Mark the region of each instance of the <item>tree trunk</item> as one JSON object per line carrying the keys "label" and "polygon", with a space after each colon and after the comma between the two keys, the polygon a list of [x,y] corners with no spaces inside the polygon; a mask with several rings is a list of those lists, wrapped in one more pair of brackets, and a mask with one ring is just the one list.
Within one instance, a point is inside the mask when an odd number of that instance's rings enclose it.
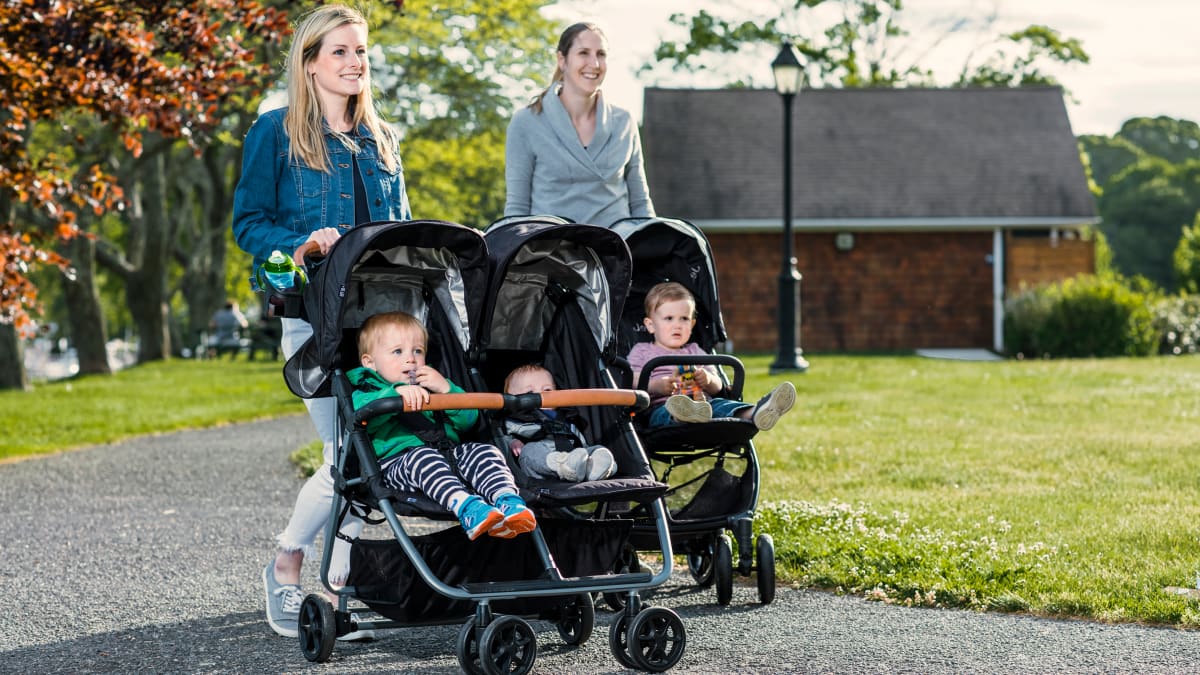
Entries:
{"label": "tree trunk", "polygon": [[64,255],[69,258],[74,269],[74,279],[63,278],[64,299],[68,314],[69,333],[77,354],[80,374],[101,374],[108,375],[112,373],[107,354],[107,331],[95,278],[95,241],[87,237],[77,236],[64,247]]}
{"label": "tree trunk", "polygon": [[215,144],[206,149],[201,159],[196,159],[187,147],[182,149],[172,165],[177,168],[182,167],[188,174],[179,176],[175,184],[178,192],[173,202],[177,208],[183,207],[189,218],[177,224],[180,243],[176,255],[184,269],[185,283],[180,284],[180,291],[188,308],[187,336],[193,340],[207,329],[212,315],[226,302],[225,281],[226,238],[232,206],[227,197],[229,190],[225,183],[230,172],[228,148],[221,144]]}
{"label": "tree trunk", "polygon": [[27,372],[24,366],[24,350],[14,326],[10,323],[0,323],[0,390],[11,390],[15,389],[26,390],[30,389]]}
{"label": "tree trunk", "polygon": [[126,298],[138,335],[138,363],[170,359],[170,338],[167,319],[168,313],[167,280],[170,234],[164,177],[165,163],[161,152],[146,163],[135,180],[140,183],[136,200],[140,206],[131,215],[142,235],[141,254],[136,262],[136,268],[126,280]]}

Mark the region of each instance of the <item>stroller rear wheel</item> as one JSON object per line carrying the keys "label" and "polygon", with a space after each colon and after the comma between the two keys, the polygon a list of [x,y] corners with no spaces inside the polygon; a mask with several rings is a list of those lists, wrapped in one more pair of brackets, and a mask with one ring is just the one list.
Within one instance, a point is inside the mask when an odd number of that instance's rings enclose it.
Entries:
{"label": "stroller rear wheel", "polygon": [[757,583],[760,602],[765,605],[771,603],[775,596],[776,577],[775,572],[775,559],[773,541],[772,537],[768,534],[763,533],[758,535],[756,542],[756,559]]}
{"label": "stroller rear wheel", "polygon": [[560,635],[566,644],[576,646],[583,644],[593,632],[595,619],[595,611],[591,594],[585,593],[574,597],[565,604],[562,610],[562,614],[556,625]]}
{"label": "stroller rear wheel", "polygon": [[723,533],[716,538],[713,563],[717,600],[720,605],[724,606],[730,603],[732,596],[732,577],[733,573],[732,550],[732,544],[728,535]]}
{"label": "stroller rear wheel", "polygon": [[499,616],[485,629],[479,643],[479,656],[484,672],[490,675],[512,674],[523,675],[532,671],[536,656],[536,637],[531,627],[524,619],[514,616]]}
{"label": "stroller rear wheel", "polygon": [[664,607],[648,607],[637,615],[628,629],[628,648],[632,659],[640,669],[652,672],[663,672],[673,667],[682,657],[686,644],[686,634],[681,618],[673,611]]}
{"label": "stroller rear wheel", "polygon": [[329,600],[317,594],[310,594],[303,600],[298,617],[298,637],[301,649],[306,659],[312,662],[325,662],[330,658],[336,639],[336,620],[333,607]]}
{"label": "stroller rear wheel", "polygon": [[706,538],[693,544],[696,548],[687,554],[688,570],[699,588],[705,589],[713,585],[713,561],[714,547],[712,538]]}

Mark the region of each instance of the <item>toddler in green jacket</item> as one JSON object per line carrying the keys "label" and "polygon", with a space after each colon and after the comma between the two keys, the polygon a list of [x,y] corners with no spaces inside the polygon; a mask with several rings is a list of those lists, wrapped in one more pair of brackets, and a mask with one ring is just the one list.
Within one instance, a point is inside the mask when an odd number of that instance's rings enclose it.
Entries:
{"label": "toddler in green jacket", "polygon": [[[400,396],[409,412],[378,416],[368,421],[367,432],[380,461],[385,485],[392,489],[423,492],[457,516],[471,541],[486,532],[491,536],[510,538],[536,528],[536,519],[519,495],[513,477],[500,450],[491,444],[461,440],[461,435],[475,423],[479,414],[476,409],[452,410],[440,415],[422,410],[431,393],[463,393],[463,389],[426,364],[427,330],[415,316],[400,311],[371,315],[359,330],[358,349],[362,366],[346,373],[355,389],[351,396],[356,410],[383,397]],[[443,452],[430,445],[435,437],[442,441],[466,482],[460,480]]]}

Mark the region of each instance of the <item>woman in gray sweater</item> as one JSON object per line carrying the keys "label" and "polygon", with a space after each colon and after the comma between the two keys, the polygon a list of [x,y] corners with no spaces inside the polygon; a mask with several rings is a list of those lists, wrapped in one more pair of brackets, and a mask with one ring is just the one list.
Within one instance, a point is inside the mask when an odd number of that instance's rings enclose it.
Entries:
{"label": "woman in gray sweater", "polygon": [[621,218],[655,216],[644,174],[641,144],[636,122],[628,111],[605,103],[601,90],[607,67],[608,42],[601,30],[592,23],[576,23],[562,32],[556,52],[557,66],[550,86],[538,95],[529,106],[518,111],[509,124],[506,143],[506,215],[556,215],[578,222],[608,226]]}

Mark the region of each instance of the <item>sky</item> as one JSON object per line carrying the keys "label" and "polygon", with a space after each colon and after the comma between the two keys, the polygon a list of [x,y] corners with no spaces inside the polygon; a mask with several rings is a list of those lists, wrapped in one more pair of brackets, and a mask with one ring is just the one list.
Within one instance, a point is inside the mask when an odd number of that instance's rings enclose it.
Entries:
{"label": "sky", "polygon": [[[1069,91],[1067,107],[1074,133],[1112,135],[1130,117],[1163,115],[1200,122],[1200,0],[907,0],[900,24],[911,32],[905,54],[921,54],[918,63],[933,70],[939,84],[950,84],[974,48],[1001,34],[1040,23],[1058,31],[1063,37],[1079,39],[1092,60],[1089,64],[1049,69]],[[580,19],[596,22],[609,37],[609,69],[604,86],[605,98],[641,118],[643,86],[720,86],[720,82],[687,81],[671,82],[635,74],[662,38],[681,39],[668,17],[674,12],[694,12],[696,7],[724,6],[747,17],[746,8],[779,8],[779,0],[740,0],[736,2],[701,2],[697,0],[565,0],[548,13],[564,25]],[[758,86],[772,87],[769,64],[778,46],[744,59]],[[958,33],[939,41],[930,36],[944,36],[948,20],[967,17],[980,25],[986,16],[996,16],[990,27]],[[805,25],[790,29],[805,32]]]}

